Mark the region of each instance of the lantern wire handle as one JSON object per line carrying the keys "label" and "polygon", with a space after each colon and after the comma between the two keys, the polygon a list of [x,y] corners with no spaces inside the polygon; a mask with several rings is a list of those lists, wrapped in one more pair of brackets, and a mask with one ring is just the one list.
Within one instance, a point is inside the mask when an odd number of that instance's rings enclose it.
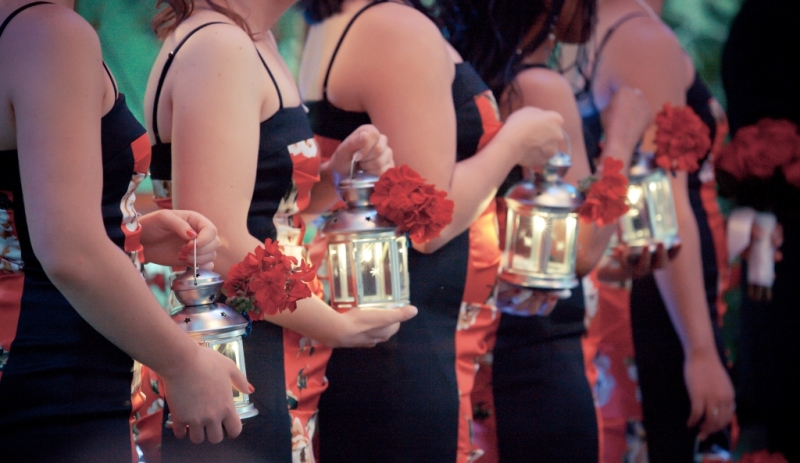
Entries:
{"label": "lantern wire handle", "polygon": [[350,172],[350,180],[354,179],[353,178],[355,165],[358,160],[357,159],[357,154],[359,154],[359,152],[358,152],[352,157],[351,161]]}
{"label": "lantern wire handle", "polygon": [[193,270],[194,284],[196,287],[197,283],[198,270],[197,259],[197,238],[194,238],[193,241]]}

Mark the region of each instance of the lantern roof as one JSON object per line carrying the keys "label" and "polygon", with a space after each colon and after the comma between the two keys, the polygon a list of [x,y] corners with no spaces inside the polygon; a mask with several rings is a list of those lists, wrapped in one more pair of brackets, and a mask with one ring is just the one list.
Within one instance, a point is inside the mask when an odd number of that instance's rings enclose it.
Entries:
{"label": "lantern roof", "polygon": [[223,283],[223,281],[220,275],[209,270],[198,268],[195,275],[191,267],[187,267],[186,271],[179,275],[173,280],[172,289],[177,299],[185,306],[196,306],[210,303],[215,301]]}

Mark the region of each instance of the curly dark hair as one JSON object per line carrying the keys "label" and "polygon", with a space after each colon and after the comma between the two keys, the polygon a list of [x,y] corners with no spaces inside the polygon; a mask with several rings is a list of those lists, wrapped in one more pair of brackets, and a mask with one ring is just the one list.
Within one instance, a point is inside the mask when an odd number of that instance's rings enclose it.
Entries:
{"label": "curly dark hair", "polygon": [[[512,81],[521,68],[523,59],[547,40],[548,36],[561,21],[579,21],[581,40],[586,41],[591,35],[596,13],[596,0],[580,0],[575,14],[579,17],[565,18],[560,16],[566,0],[442,0],[440,15],[448,38],[464,59],[473,65],[495,94],[499,96]],[[535,36],[529,37],[535,26],[541,26]]]}
{"label": "curly dark hair", "polygon": [[[194,9],[194,0],[157,0],[156,5],[156,9],[162,8],[156,14],[151,22],[151,26],[153,30],[160,39],[164,39],[168,35],[183,21],[188,18]],[[205,0],[208,5],[214,10],[228,17],[236,24],[248,33],[252,38],[254,34],[245,21],[240,15],[228,8],[222,6],[216,3],[212,0]]]}

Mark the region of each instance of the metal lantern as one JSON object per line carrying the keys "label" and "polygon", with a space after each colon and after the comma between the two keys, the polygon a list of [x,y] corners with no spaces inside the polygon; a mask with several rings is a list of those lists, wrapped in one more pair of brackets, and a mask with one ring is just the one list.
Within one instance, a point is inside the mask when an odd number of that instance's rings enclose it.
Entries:
{"label": "metal lantern", "polygon": [[575,273],[576,245],[578,220],[577,209],[582,202],[578,191],[572,186],[564,182],[561,177],[571,165],[570,157],[564,153],[557,153],[549,162],[542,174],[536,173],[533,180],[525,180],[513,186],[505,196],[508,209],[505,248],[501,265],[500,278],[509,283],[529,288],[564,289],[575,287],[578,283]]}
{"label": "metal lantern", "polygon": [[406,237],[399,233],[395,225],[377,214],[369,199],[378,178],[364,173],[357,173],[339,183],[339,192],[348,207],[335,212],[325,223],[322,229],[328,244],[328,272],[331,306],[336,309],[363,308],[395,308],[409,304],[408,246]]}
{"label": "metal lantern", "polygon": [[[173,321],[202,346],[213,349],[231,359],[244,374],[246,374],[242,337],[245,333],[248,322],[244,316],[227,305],[215,301],[217,300],[223,281],[219,274],[206,270],[187,268],[187,270],[175,278],[172,284],[172,289],[176,297],[184,307],[172,316]],[[258,415],[258,411],[249,399],[249,395],[233,389],[233,397],[239,417],[243,419]],[[171,425],[171,419],[166,424]]]}
{"label": "metal lantern", "polygon": [[670,181],[665,171],[655,166],[653,153],[636,152],[634,156],[633,163],[629,173],[629,184],[627,193],[630,210],[619,219],[621,240],[634,250],[647,248],[654,252],[657,243],[663,243],[668,250],[680,242],[678,234],[678,225]]}

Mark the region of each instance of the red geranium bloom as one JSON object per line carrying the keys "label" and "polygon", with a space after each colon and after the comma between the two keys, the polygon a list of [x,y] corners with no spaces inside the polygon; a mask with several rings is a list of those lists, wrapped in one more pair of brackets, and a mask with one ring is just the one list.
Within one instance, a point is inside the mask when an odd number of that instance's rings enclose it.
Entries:
{"label": "red geranium bloom", "polygon": [[296,301],[312,296],[307,284],[314,278],[313,266],[305,262],[298,263],[294,257],[283,255],[277,243],[268,238],[262,246],[257,247],[253,253],[249,253],[243,261],[231,267],[223,287],[224,292],[233,301],[232,306],[245,309],[253,321],[262,320],[265,315],[274,315],[286,310],[292,311],[296,309]]}
{"label": "red geranium bloom", "polygon": [[370,200],[380,215],[396,224],[402,232],[409,232],[412,242],[423,243],[438,236],[443,228],[452,221],[454,203],[446,198],[446,193],[436,189],[434,184],[426,184],[424,179],[416,172],[406,165],[387,170],[376,183]]}
{"label": "red geranium bloom", "polygon": [[767,179],[774,175],[776,169],[781,168],[788,182],[800,188],[800,136],[797,132],[797,126],[790,121],[765,118],[755,124],[739,129],[731,142],[721,151],[716,164],[718,169],[726,171],[739,180],[748,177]]}
{"label": "red geranium bloom", "polygon": [[584,202],[578,210],[579,217],[586,222],[596,222],[601,226],[613,223],[621,216],[627,212],[629,208],[627,204],[627,193],[628,179],[620,173],[623,166],[622,161],[607,157],[603,159],[602,177],[594,182],[589,189]]}
{"label": "red geranium bloom", "polygon": [[788,463],[788,461],[782,454],[778,453],[770,453],[765,450],[761,450],[757,452],[750,452],[743,455],[739,462],[740,463]]}
{"label": "red geranium bloom", "polygon": [[689,106],[673,107],[667,102],[663,109],[656,116],[657,131],[655,140],[656,146],[656,164],[665,169],[674,171],[679,170],[690,172],[696,172],[699,168],[699,161],[711,148],[710,130]]}

